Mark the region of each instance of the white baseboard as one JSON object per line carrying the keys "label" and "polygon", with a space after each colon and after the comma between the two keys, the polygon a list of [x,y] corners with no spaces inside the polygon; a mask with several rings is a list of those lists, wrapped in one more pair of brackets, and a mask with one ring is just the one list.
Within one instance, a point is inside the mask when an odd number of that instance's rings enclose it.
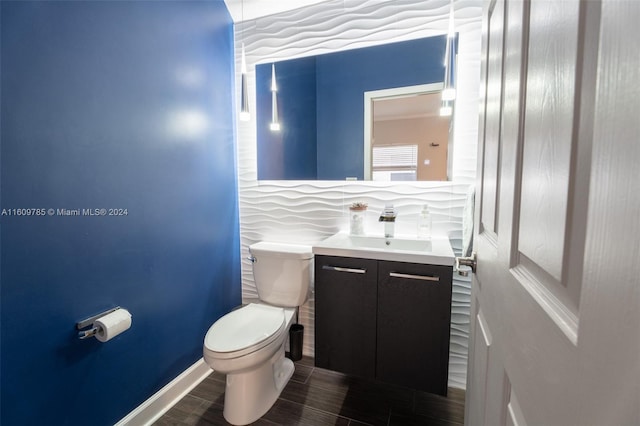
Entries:
{"label": "white baseboard", "polygon": [[158,419],[203,380],[214,371],[201,358],[160,390],[118,422],[115,426],[145,426],[150,425]]}

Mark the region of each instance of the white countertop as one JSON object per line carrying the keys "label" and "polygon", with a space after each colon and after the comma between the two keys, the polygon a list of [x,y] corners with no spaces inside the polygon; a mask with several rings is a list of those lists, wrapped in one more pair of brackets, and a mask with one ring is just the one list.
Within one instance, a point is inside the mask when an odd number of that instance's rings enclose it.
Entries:
{"label": "white countertop", "polygon": [[324,255],[360,258],[434,265],[453,266],[455,262],[455,257],[448,238],[443,236],[434,236],[429,240],[422,240],[400,235],[396,238],[386,238],[379,236],[368,235],[362,236],[353,236],[346,233],[339,233],[313,245],[312,250],[315,255]]}

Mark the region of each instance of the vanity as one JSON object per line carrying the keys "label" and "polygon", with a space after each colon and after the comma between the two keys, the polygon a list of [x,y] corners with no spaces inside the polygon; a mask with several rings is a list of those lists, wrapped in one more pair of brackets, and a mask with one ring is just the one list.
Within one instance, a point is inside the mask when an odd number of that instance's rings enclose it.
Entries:
{"label": "vanity", "polygon": [[450,324],[454,256],[447,237],[434,237],[429,241],[412,239],[357,236],[339,233],[313,246],[315,258],[315,366],[367,378],[379,380],[441,395],[447,395]]}

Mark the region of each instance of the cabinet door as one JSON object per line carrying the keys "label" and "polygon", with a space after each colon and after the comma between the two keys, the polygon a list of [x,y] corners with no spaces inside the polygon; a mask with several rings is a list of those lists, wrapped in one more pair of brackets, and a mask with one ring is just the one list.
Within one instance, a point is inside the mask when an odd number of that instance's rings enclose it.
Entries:
{"label": "cabinet door", "polygon": [[447,391],[451,300],[452,267],[380,261],[378,267],[379,271],[378,288],[377,355],[376,375],[378,379],[437,394],[446,395]]}
{"label": "cabinet door", "polygon": [[376,327],[377,261],[373,260],[326,256],[315,256],[315,366],[364,377],[375,377]]}

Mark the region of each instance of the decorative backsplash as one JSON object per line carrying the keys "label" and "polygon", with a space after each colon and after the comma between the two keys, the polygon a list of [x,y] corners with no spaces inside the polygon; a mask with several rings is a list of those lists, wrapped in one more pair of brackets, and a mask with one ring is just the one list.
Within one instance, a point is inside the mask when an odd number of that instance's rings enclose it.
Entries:
{"label": "decorative backsplash", "polygon": [[[453,182],[396,183],[328,181],[257,181],[254,64],[442,34],[446,34],[449,0],[405,0],[401,1],[359,0],[337,0],[324,2],[304,8],[245,22],[236,26],[236,95],[239,100],[240,48],[244,41],[248,68],[250,107],[254,113],[250,122],[237,122],[237,159],[242,257],[242,293],[244,302],[257,298],[250,263],[247,259],[249,244],[263,240],[312,244],[348,227],[348,206],[355,201],[365,201],[369,206],[365,222],[368,233],[382,233],[377,217],[387,203],[393,203],[398,212],[396,230],[398,234],[415,234],[417,218],[422,205],[429,204],[435,233],[449,236],[456,255],[461,249],[461,217],[469,185],[475,181],[476,169],[478,93],[480,72],[481,0],[456,0],[456,29],[459,33],[457,97],[454,120]],[[466,381],[470,295],[470,279],[454,276],[450,354],[449,386],[464,388]],[[304,353],[312,356],[314,349],[314,307],[313,298],[300,309],[300,323],[305,326]]]}

